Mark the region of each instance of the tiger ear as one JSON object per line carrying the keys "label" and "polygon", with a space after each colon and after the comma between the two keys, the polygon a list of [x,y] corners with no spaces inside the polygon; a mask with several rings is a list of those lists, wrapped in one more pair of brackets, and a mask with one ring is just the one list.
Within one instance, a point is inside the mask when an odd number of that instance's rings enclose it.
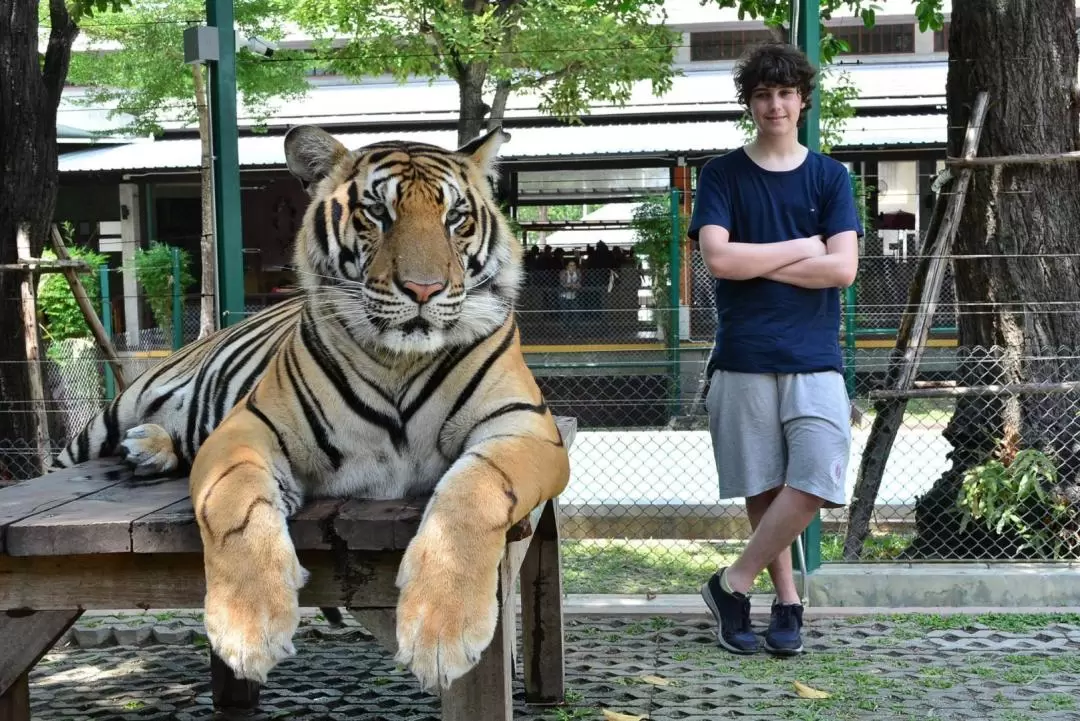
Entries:
{"label": "tiger ear", "polygon": [[305,125],[294,127],[289,130],[284,139],[285,154],[287,166],[290,172],[306,184],[317,182],[329,174],[335,165],[349,150],[326,131],[313,126]]}
{"label": "tiger ear", "polygon": [[500,125],[471,141],[457,150],[458,153],[469,157],[493,182],[497,181],[498,174],[496,166],[496,161],[500,147],[511,138],[510,134],[503,130]]}

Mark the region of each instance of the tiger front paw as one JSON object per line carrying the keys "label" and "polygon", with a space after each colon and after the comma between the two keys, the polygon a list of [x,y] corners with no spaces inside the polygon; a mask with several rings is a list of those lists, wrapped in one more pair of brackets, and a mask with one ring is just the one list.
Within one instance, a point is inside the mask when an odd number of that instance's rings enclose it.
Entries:
{"label": "tiger front paw", "polygon": [[307,573],[297,562],[294,568],[271,580],[275,574],[262,574],[252,577],[244,570],[238,570],[235,578],[221,578],[208,584],[205,608],[205,624],[211,648],[233,671],[238,678],[265,683],[269,671],[284,659],[295,654],[293,638],[299,624],[297,591],[306,581]]}
{"label": "tiger front paw", "polygon": [[179,467],[179,461],[172,438],[163,426],[155,424],[142,424],[128,430],[121,444],[121,454],[125,461],[133,468],[136,475],[157,475],[171,473]]}
{"label": "tiger front paw", "polygon": [[403,556],[397,581],[400,592],[397,610],[397,648],[396,661],[409,667],[425,690],[445,689],[475,666],[494,636],[498,615],[498,563],[487,567],[473,559],[454,554],[453,550],[417,535]]}

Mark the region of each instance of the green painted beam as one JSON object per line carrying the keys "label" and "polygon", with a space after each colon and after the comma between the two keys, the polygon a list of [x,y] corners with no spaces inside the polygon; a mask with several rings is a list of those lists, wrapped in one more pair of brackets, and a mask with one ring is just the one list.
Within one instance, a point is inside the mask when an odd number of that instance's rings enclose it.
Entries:
{"label": "green painted beam", "polygon": [[220,327],[226,327],[242,320],[244,316],[243,248],[239,170],[236,101],[236,49],[233,6],[232,0],[206,0],[207,24],[218,29],[220,59],[208,64],[210,97],[217,257],[217,303]]}
{"label": "green painted beam", "polygon": [[[796,16],[791,24],[794,35],[792,42],[803,50],[812,66],[816,68],[820,68],[820,7],[819,0],[792,0],[792,7]],[[812,95],[812,107],[805,113],[804,120],[799,130],[799,141],[812,151],[820,151],[820,73]],[[806,572],[812,572],[821,566],[821,520],[819,512],[814,518],[802,535],[806,558]],[[797,568],[800,560],[796,558],[795,563]]]}

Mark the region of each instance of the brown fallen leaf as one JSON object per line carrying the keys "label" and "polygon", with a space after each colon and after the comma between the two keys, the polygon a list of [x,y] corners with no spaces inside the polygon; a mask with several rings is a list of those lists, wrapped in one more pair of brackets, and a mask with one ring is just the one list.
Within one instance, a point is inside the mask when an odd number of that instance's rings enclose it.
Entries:
{"label": "brown fallen leaf", "polygon": [[671,685],[671,682],[667,679],[658,676],[650,675],[641,677],[641,680],[646,683],[659,686],[666,686]]}
{"label": "brown fallen leaf", "polygon": [[813,688],[798,681],[793,682],[797,694],[799,697],[809,699],[825,699],[830,698],[830,694],[826,692]]}
{"label": "brown fallen leaf", "polygon": [[649,721],[648,716],[625,714],[619,713],[608,709],[604,709],[602,710],[605,721]]}

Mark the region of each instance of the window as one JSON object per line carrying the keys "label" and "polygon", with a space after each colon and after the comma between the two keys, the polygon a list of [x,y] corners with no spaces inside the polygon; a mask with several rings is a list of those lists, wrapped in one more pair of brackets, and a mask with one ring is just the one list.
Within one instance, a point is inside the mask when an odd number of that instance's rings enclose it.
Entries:
{"label": "window", "polygon": [[881,54],[914,53],[915,25],[910,23],[902,24],[879,24],[867,29],[864,25],[846,25],[829,27],[829,31],[837,38],[846,41],[850,48],[846,55],[872,55]]}
{"label": "window", "polygon": [[948,52],[948,40],[950,24],[949,22],[945,22],[940,30],[934,30],[934,52]]}
{"label": "window", "polygon": [[767,29],[741,30],[702,32],[695,32],[691,33],[690,41],[691,61],[707,61],[730,60],[739,58],[747,48],[763,42],[780,39],[780,33]]}

